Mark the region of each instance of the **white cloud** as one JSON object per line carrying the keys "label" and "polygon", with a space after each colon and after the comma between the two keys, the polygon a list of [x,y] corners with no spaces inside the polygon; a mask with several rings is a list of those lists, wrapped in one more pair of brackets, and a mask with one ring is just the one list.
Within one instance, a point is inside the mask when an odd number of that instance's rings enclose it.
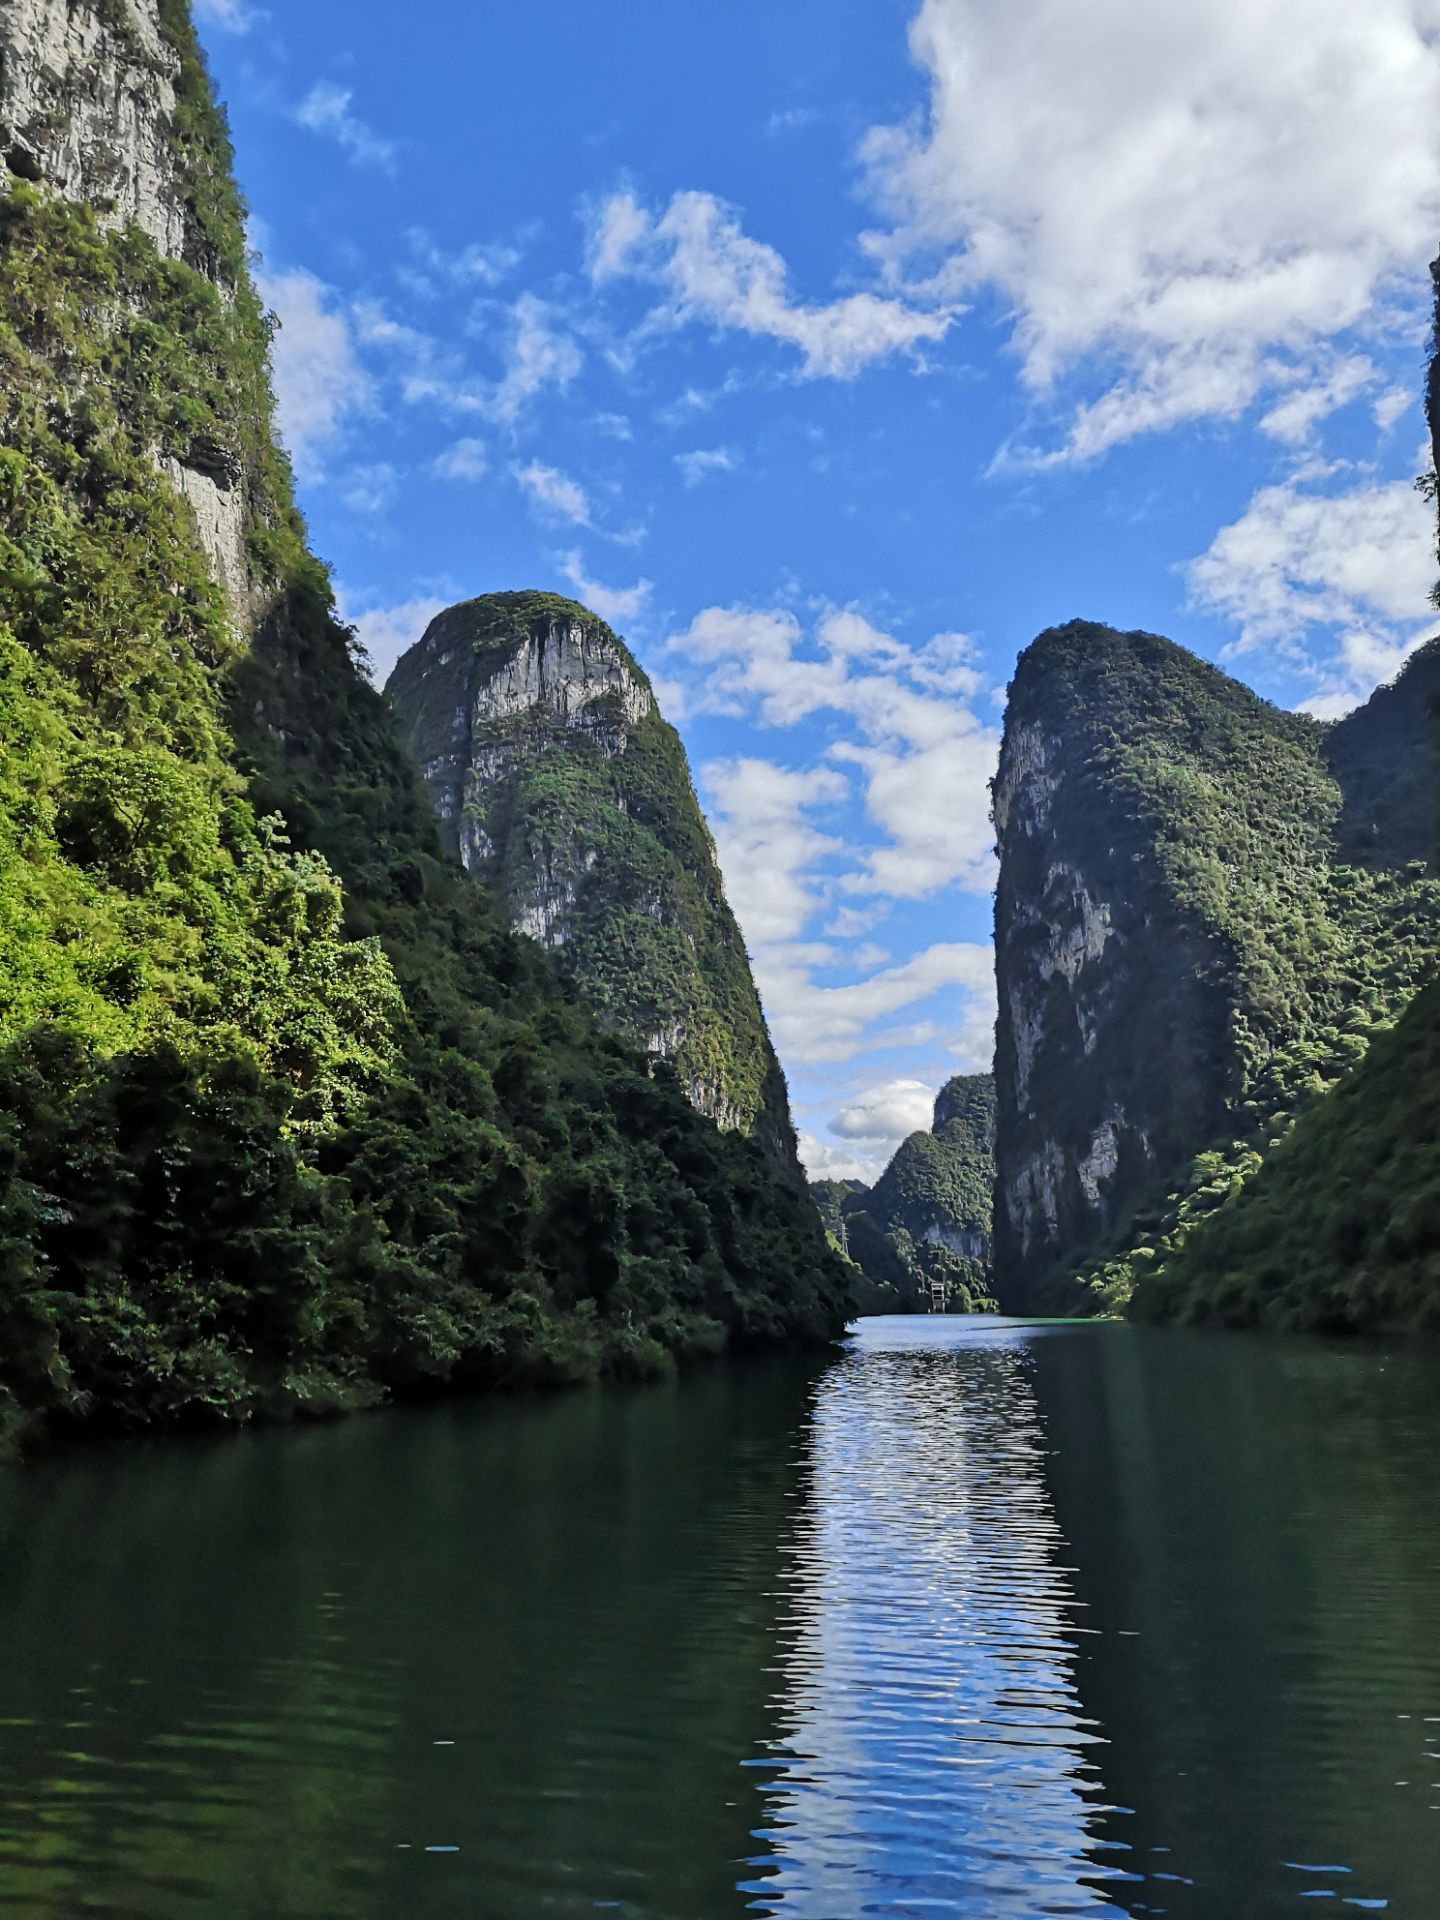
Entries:
{"label": "white cloud", "polygon": [[195,14],[200,21],[230,33],[241,34],[248,32],[265,15],[257,9],[242,4],[242,0],[195,0]]}
{"label": "white cloud", "polygon": [[544,517],[552,521],[561,521],[588,528],[593,524],[589,500],[583,488],[575,481],[557,469],[533,460],[527,467],[516,469],[515,477],[531,502]]}
{"label": "white cloud", "polygon": [[591,235],[590,268],[595,284],[625,276],[660,285],[667,297],[648,322],[651,327],[699,322],[781,342],[799,349],[806,376],[848,379],[872,362],[940,340],[951,325],[949,312],[863,291],[821,304],[805,304],[792,297],[787,266],[778,251],[745,235],[734,212],[712,194],[691,191],[674,194],[663,212],[655,217],[628,192],[612,196],[598,212]]}
{"label": "white cloud", "polygon": [[465,437],[456,441],[436,458],[431,469],[437,477],[466,482],[474,482],[483,477],[488,469],[488,455],[484,443],[477,438]]}
{"label": "white cloud", "polygon": [[507,344],[505,373],[495,387],[489,403],[490,411],[501,421],[512,426],[531,401],[548,388],[566,390],[582,368],[583,355],[574,338],[557,323],[558,310],[531,293],[522,294],[510,310],[511,331]]}
{"label": "white cloud", "polygon": [[1276,403],[1258,423],[1263,433],[1286,444],[1294,446],[1313,440],[1315,427],[1333,412],[1352,401],[1373,384],[1376,378],[1375,368],[1367,357],[1359,355],[1342,358],[1322,377],[1298,389]]}
{"label": "white cloud", "polygon": [[702,675],[690,701],[696,709],[756,717],[763,725],[785,729],[823,710],[848,716],[853,733],[832,743],[830,758],[858,766],[864,774],[867,812],[887,836],[843,882],[849,890],[918,898],[954,884],[983,893],[994,883],[988,785],[998,755],[998,737],[965,703],[981,685],[966,636],[942,633],[917,650],[908,647],[852,609],[826,613],[809,641],[789,611],[710,607],[666,642],[666,652],[683,657]]}
{"label": "white cloud", "polygon": [[808,870],[843,850],[844,842],[814,826],[806,816],[810,810],[845,800],[849,787],[842,774],[822,767],[798,772],[752,756],[737,760],[711,762],[702,769],[707,809],[731,903],[748,940],[754,944],[795,939],[821,903],[823,894]]}
{"label": "white cloud", "polygon": [[361,608],[353,596],[342,587],[337,590],[338,611],[342,620],[353,626],[370,662],[372,677],[377,685],[383,685],[401,655],[420,639],[431,621],[451,603],[446,600],[431,596],[422,596],[397,605]]}
{"label": "white cloud", "polygon": [[644,577],[628,588],[611,588],[588,578],[584,572],[580,551],[572,550],[556,557],[556,564],[578,599],[607,622],[615,624],[635,619],[642,611],[652,590],[652,583]]}
{"label": "white cloud", "polygon": [[375,403],[375,386],[359,361],[350,319],[333,304],[333,292],[310,273],[298,271],[258,275],[258,292],[280,322],[271,350],[279,430],[302,479],[313,480],[320,476],[322,450],[339,437],[351,417],[371,412]]}
{"label": "white cloud", "polygon": [[295,118],[300,125],[316,133],[333,138],[357,164],[378,166],[387,171],[393,171],[396,149],[395,143],[381,137],[351,111],[353,92],[331,81],[317,81],[295,112]]}
{"label": "white cloud", "polygon": [[1433,577],[1433,510],[1406,481],[1367,481],[1340,492],[1321,493],[1295,479],[1257,491],[1242,517],[1219,531],[1208,550],[1186,568],[1191,595],[1196,605],[1233,622],[1240,629],[1232,654],[1275,649],[1308,674],[1317,690],[1308,707],[1327,714],[1352,704],[1397,670],[1405,655],[1435,624],[1426,604]]}
{"label": "white cloud", "polygon": [[868,1186],[874,1184],[889,1157],[881,1152],[860,1153],[851,1145],[839,1146],[821,1140],[803,1127],[798,1134],[799,1156],[808,1176],[813,1181],[825,1179],[859,1180]]}
{"label": "white cloud", "polygon": [[862,1089],[829,1122],[831,1132],[846,1140],[893,1142],[917,1131],[930,1131],[937,1089],[917,1079],[896,1079]]}
{"label": "white cloud", "polygon": [[1415,396],[1408,387],[1393,387],[1378,397],[1372,405],[1372,414],[1376,425],[1382,433],[1389,431],[1414,403]]}
{"label": "white cloud", "polygon": [[[829,951],[794,941],[757,949],[754,966],[767,1015],[782,1059],[807,1065],[847,1063],[862,1054],[949,1035],[951,1051],[967,1066],[987,1069],[993,1060],[994,954],[989,943],[937,943],[863,980],[843,986],[826,986],[815,980]],[[900,1029],[885,1025],[895,1014],[939,1000],[940,1011],[918,1027],[913,1022]]]}
{"label": "white cloud", "polygon": [[718,447],[709,449],[698,449],[674,455],[674,463],[680,472],[687,488],[697,487],[706,478],[713,474],[733,471],[739,464],[738,457],[728,448]]}
{"label": "white cloud", "polygon": [[490,288],[500,285],[518,266],[523,256],[519,247],[503,242],[473,243],[454,253],[445,252],[424,228],[417,227],[409,230],[406,237],[414,254],[428,272],[443,280],[459,285],[475,285]]}
{"label": "white cloud", "polygon": [[1371,325],[1399,282],[1418,284],[1440,223],[1440,3],[1427,0],[1110,0],[1078,8],[1068,0],[924,0],[911,26],[911,51],[930,76],[929,113],[907,125],[874,130],[864,146],[872,186],[896,224],[867,243],[899,282],[919,271],[934,298],[958,300],[989,287],[1010,304],[1023,377],[1037,396],[1082,364],[1105,390],[1079,396],[1060,455],[1085,458],[1135,434],[1206,416],[1236,417],[1282,373],[1286,386],[1324,360],[1326,343]]}
{"label": "white cloud", "polygon": [[393,464],[381,462],[352,468],[344,477],[341,493],[342,502],[353,511],[365,514],[381,513],[394,500],[401,476]]}

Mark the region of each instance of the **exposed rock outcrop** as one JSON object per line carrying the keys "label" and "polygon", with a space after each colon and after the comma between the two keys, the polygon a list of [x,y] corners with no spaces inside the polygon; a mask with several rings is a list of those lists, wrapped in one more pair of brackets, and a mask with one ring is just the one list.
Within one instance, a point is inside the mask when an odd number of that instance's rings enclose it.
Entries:
{"label": "exposed rock outcrop", "polygon": [[[187,123],[187,95],[204,86],[203,73],[165,28],[163,0],[3,0],[0,26],[0,195],[11,181],[23,181],[87,206],[112,231],[132,224],[145,232],[160,254],[202,273],[228,301],[236,294],[237,267],[206,214],[208,161]],[[240,623],[256,612],[246,537],[251,510],[238,451],[201,440],[175,448],[155,446],[155,460],[193,516],[202,548]],[[171,11],[188,25],[188,15],[171,1]]]}
{"label": "exposed rock outcrop", "polygon": [[1419,736],[1409,717],[1428,669],[1334,729],[1272,708],[1243,686],[1161,638],[1075,623],[1040,636],[1017,665],[993,799],[1001,868],[995,909],[998,985],[996,1295],[1009,1311],[1083,1310],[1118,1300],[1229,1181],[1248,1172],[1301,1103],[1350,1064],[1369,1030],[1393,1017],[1434,962],[1433,884],[1405,864],[1414,839],[1415,789],[1401,764]]}
{"label": "exposed rock outcrop", "polygon": [[725,1127],[756,1133],[788,1167],[798,1167],[784,1086],[679,739],[658,712],[650,682],[622,642],[595,616],[572,601],[539,593],[489,595],[442,612],[397,666],[387,688],[434,805],[466,867],[497,887],[516,927],[559,955],[578,987],[613,1030],[673,1065],[693,1105]]}

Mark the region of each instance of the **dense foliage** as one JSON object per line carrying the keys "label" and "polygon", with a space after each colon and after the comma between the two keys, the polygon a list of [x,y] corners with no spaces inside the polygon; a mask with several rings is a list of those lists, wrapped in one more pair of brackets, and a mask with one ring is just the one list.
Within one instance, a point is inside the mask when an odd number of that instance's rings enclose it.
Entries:
{"label": "dense foliage", "polygon": [[[1246,1156],[1253,1179],[1241,1180],[1219,1156],[1211,1162],[1194,1231],[1177,1236],[1131,1302],[1136,1316],[1336,1330],[1440,1325],[1440,1178],[1437,1139],[1440,1111],[1440,983],[1425,988],[1323,1100],[1310,1103],[1264,1161],[1254,1149]],[[1435,732],[1440,718],[1440,639],[1418,650],[1393,688],[1383,688],[1328,736],[1325,754],[1345,793],[1336,839],[1342,857],[1366,862],[1427,857],[1438,838]],[[1440,350],[1432,340],[1426,403],[1433,443],[1440,449]],[[1434,465],[1420,484],[1435,498]],[[1432,270],[1440,307],[1439,260]]]}
{"label": "dense foliage", "polygon": [[[643,1048],[665,1052],[700,1110],[757,1134],[790,1168],[798,1165],[784,1082],[765,1027],[743,941],[725,896],[713,842],[696,799],[683,746],[654,704],[639,718],[625,716],[617,693],[595,703],[592,725],[575,726],[540,704],[471,724],[465,750],[486,772],[469,786],[463,809],[471,843],[491,850],[478,867],[520,923],[540,892],[555,900],[563,923],[563,963],[568,976],[609,1029]],[[454,748],[453,715],[472,704],[468,695],[553,631],[569,631],[617,661],[635,687],[654,697],[646,674],[611,628],[583,606],[550,593],[491,594],[447,610],[423,642],[402,658],[386,688],[416,761],[424,767]]]}
{"label": "dense foliage", "polygon": [[1137,1317],[1345,1331],[1379,1327],[1440,1327],[1440,983],[1425,989],[1333,1092],[1302,1115],[1247,1184],[1222,1187],[1219,1206],[1139,1289],[1131,1305]]}
{"label": "dense foliage", "polygon": [[933,1130],[908,1135],[872,1189],[857,1181],[818,1181],[810,1187],[830,1235],[866,1277],[860,1300],[865,1311],[905,1311],[930,1308],[936,1286],[951,1312],[991,1311],[991,1244],[994,1182],[995,1086],[993,1074],[952,1077],[937,1097]]}
{"label": "dense foliage", "polygon": [[[1148,1155],[1122,1154],[1105,1213],[1091,1217],[1088,1240],[1066,1246],[1029,1293],[1032,1308],[1124,1305],[1137,1281],[1170,1259],[1196,1224],[1253,1175],[1298,1113],[1339,1081],[1376,1035],[1385,1032],[1435,967],[1440,888],[1412,852],[1431,774],[1414,718],[1435,664],[1422,655],[1397,687],[1334,728],[1274,709],[1235,681],[1157,637],[1075,625],[1044,636],[1021,662],[1011,712],[1060,734],[1062,783],[1051,834],[1031,857],[1084,872],[1122,917],[1089,978],[1102,983],[1100,1054],[1112,1103],[1148,1140]],[[1040,1052],[1033,1066],[1033,1104],[1050,1138],[1088,1146],[1097,1123],[1095,1070],[1075,1022],[1055,1026],[1073,1039]],[[1019,861],[1002,882],[1002,907],[1013,919],[1017,887],[1043,896],[1043,880],[1019,872]],[[1017,1044],[1002,1015],[1001,1049]]]}
{"label": "dense foliage", "polygon": [[[394,1390],[661,1367],[670,1354],[742,1341],[826,1337],[843,1323],[846,1286],[805,1198],[749,1140],[723,1135],[691,1110],[673,1079],[599,1032],[544,961],[443,853],[384,704],[364,680],[305,541],[270,429],[266,322],[248,282],[227,146],[182,4],[165,0],[163,21],[182,54],[182,104],[173,135],[196,238],[185,263],[161,258],[141,232],[104,230],[93,213],[16,182],[0,199],[0,1017],[0,1427],[88,1419],[130,1425],[359,1404]],[[241,636],[162,458],[222,473],[243,495],[258,631]]]}

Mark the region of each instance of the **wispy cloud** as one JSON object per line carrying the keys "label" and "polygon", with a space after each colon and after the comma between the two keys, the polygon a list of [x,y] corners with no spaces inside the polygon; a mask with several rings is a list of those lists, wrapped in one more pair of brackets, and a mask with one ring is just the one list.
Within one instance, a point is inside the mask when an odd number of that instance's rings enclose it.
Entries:
{"label": "wispy cloud", "polygon": [[849,379],[870,363],[940,341],[950,326],[951,314],[932,302],[926,307],[864,291],[822,303],[804,303],[791,294],[787,264],[775,249],[746,235],[735,212],[712,194],[691,191],[674,194],[665,210],[655,215],[629,193],[614,194],[598,210],[592,222],[589,251],[591,276],[596,285],[626,277],[657,284],[666,298],[648,319],[650,328],[701,323],[774,340],[799,350],[805,376]]}
{"label": "wispy cloud", "polygon": [[580,484],[557,469],[536,460],[516,470],[515,476],[531,503],[544,518],[588,528],[593,524],[589,498]]}
{"label": "wispy cloud", "polygon": [[556,565],[578,599],[607,622],[617,624],[633,620],[641,614],[652,592],[652,583],[644,577],[628,588],[611,588],[589,578],[585,573],[579,549],[556,556]]}
{"label": "wispy cloud", "polygon": [[371,413],[376,403],[375,384],[359,359],[353,325],[332,290],[310,273],[297,271],[258,274],[258,290],[279,321],[271,352],[280,433],[302,478],[313,480],[321,477],[324,452],[340,438],[351,419]]}
{"label": "wispy cloud", "polygon": [[497,420],[512,426],[531,403],[547,389],[566,390],[581,371],[584,355],[559,310],[531,293],[522,294],[509,311],[509,328],[504,350],[505,368],[489,399],[489,409]]}
{"label": "wispy cloud", "polygon": [[243,4],[243,0],[195,0],[195,15],[200,22],[237,35],[246,33],[263,18],[267,17],[262,10]]}
{"label": "wispy cloud", "polygon": [[488,454],[484,443],[477,438],[464,437],[457,440],[434,459],[431,470],[439,478],[465,482],[475,482],[484,477],[489,467]]}
{"label": "wispy cloud", "polygon": [[295,111],[295,118],[300,125],[320,135],[334,139],[356,164],[377,166],[387,171],[393,171],[397,149],[396,143],[377,134],[352,111],[353,91],[323,79],[315,84]]}
{"label": "wispy cloud", "polygon": [[711,475],[734,471],[739,464],[739,457],[725,446],[707,449],[698,449],[674,455],[674,462],[687,488],[695,488]]}

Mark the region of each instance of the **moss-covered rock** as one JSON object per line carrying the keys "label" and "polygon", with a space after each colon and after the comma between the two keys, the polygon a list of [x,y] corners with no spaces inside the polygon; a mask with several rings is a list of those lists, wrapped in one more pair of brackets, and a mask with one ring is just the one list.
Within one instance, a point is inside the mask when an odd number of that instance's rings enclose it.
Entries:
{"label": "moss-covered rock", "polygon": [[740,932],[726,899],[711,837],[698,805],[681,741],[660,714],[649,680],[622,641],[598,617],[571,600],[536,592],[493,594],[447,609],[397,665],[386,689],[445,830],[467,869],[489,882],[507,905],[512,924],[553,952],[605,1025],[648,1053],[672,1062],[691,1103],[725,1127],[756,1134],[791,1171],[798,1167],[783,1078],[771,1047]]}
{"label": "moss-covered rock", "polygon": [[1001,864],[996,913],[999,998],[996,1283],[1002,1305],[1027,1312],[1122,1306],[1139,1278],[1163,1265],[1199,1221],[1249,1178],[1298,1113],[1336,1083],[1428,978],[1435,965],[1440,888],[1414,852],[1427,789],[1434,791],[1422,715],[1434,662],[1427,653],[1364,709],[1333,728],[1274,708],[1228,676],[1159,637],[1076,623],[1043,635],[1020,659],[1012,689],[994,798]]}
{"label": "moss-covered rock", "polygon": [[0,19],[0,122],[13,158],[0,183],[0,1430],[86,1420],[131,1427],[360,1406],[395,1392],[652,1370],[689,1351],[834,1334],[844,1324],[849,1289],[806,1196],[749,1138],[723,1133],[687,1104],[671,1072],[606,1034],[539,950],[514,936],[498,901],[445,850],[389,709],[366,681],[292,501],[289,467],[272,434],[267,320],[249,281],[229,151],[183,0],[15,0]]}

